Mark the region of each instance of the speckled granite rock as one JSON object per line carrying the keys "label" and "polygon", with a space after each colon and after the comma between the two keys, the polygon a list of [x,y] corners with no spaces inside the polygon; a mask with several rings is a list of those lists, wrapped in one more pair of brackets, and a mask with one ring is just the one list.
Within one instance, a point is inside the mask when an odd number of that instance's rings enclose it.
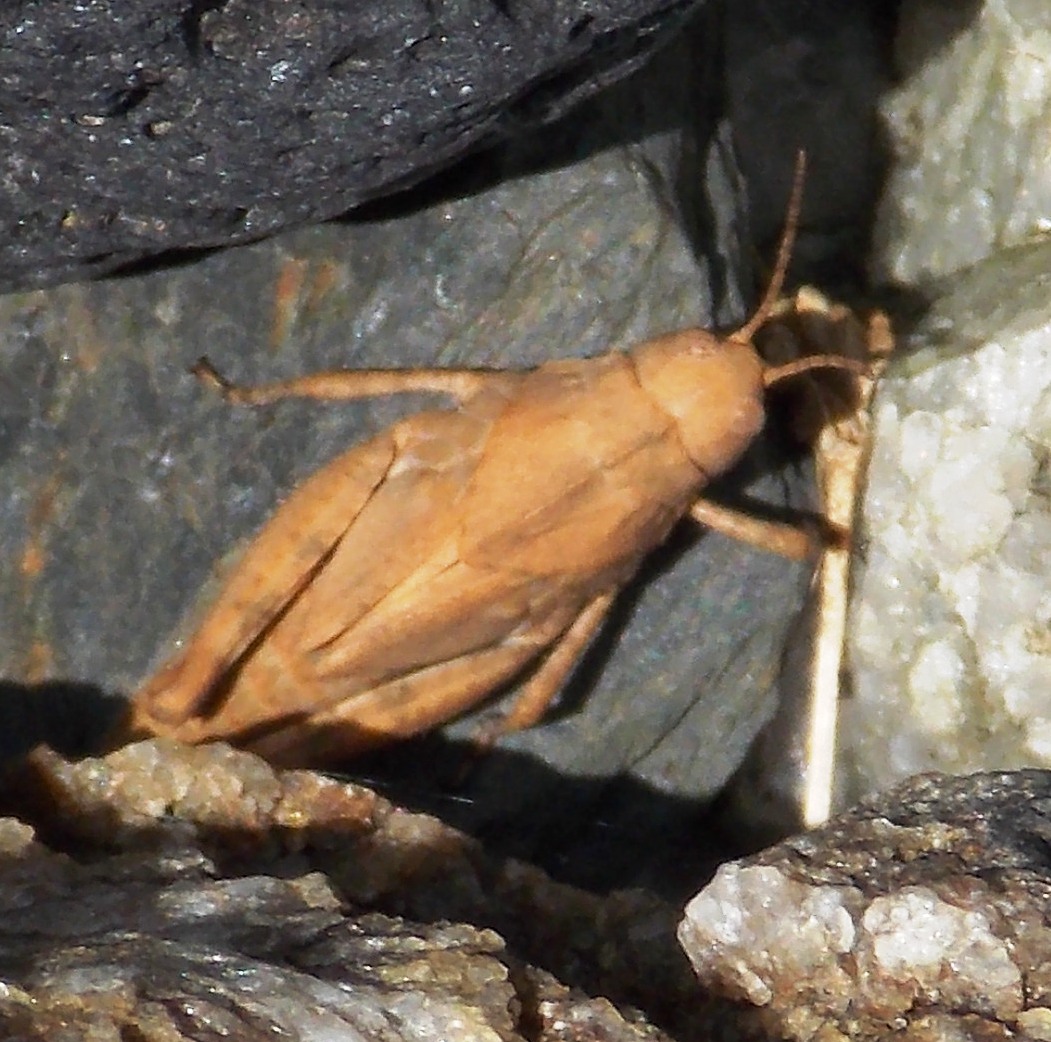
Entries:
{"label": "speckled granite rock", "polygon": [[1048,250],[1040,241],[1051,194],[1045,157],[1051,24],[1047,7],[1019,1],[957,5],[911,0],[903,5],[896,54],[905,79],[885,105],[889,143],[895,152],[877,226],[871,267],[877,278],[899,281],[928,314],[913,327],[875,402],[873,459],[860,529],[852,644],[854,694],[843,717],[844,777],[855,796],[922,770],[963,771],[1051,764],[1045,579],[1051,536],[1046,483],[1047,429]]}
{"label": "speckled granite rock", "polygon": [[1047,853],[1051,804],[1051,773],[1028,771],[954,778],[934,775],[920,778],[867,801],[819,830],[786,842],[744,862],[726,864],[688,907],[679,934],[703,985],[726,997],[742,1018],[743,1030],[764,1038],[872,1040],[889,1037],[947,1042],[969,1039],[1047,1038],[1051,1015],[1051,929],[1047,913],[1051,874]]}

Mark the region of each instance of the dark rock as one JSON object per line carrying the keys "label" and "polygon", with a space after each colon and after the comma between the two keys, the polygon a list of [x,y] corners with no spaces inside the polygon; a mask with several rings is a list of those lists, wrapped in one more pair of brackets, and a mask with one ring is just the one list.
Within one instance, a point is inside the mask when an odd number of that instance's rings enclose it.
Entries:
{"label": "dark rock", "polygon": [[0,289],[43,285],[104,272],[160,252],[244,242],[302,222],[331,218],[362,202],[413,184],[464,154],[519,130],[550,121],[595,90],[636,68],[679,25],[698,0],[603,0],[599,3],[493,0],[357,2],[224,0],[98,0],[72,5],[31,0],[0,12],[0,147],[4,174],[0,218]]}

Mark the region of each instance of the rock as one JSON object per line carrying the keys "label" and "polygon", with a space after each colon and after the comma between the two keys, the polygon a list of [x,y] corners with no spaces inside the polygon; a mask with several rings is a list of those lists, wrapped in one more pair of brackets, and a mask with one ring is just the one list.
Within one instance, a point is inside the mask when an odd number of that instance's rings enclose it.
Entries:
{"label": "rock", "polygon": [[1051,254],[1038,241],[1051,189],[1039,146],[1051,97],[1047,76],[1051,20],[1045,9],[1022,2],[952,6],[918,0],[903,5],[895,56],[904,80],[884,105],[889,141],[895,152],[879,215],[871,268],[877,278],[897,281],[912,299],[899,318],[908,335],[875,401],[870,481],[860,520],[851,648],[853,697],[844,708],[842,776],[855,797],[923,770],[961,771],[1048,765],[1050,752],[1045,691],[1051,663],[1043,643],[1048,615],[1043,590],[1049,531],[1045,470],[1046,353],[1040,345],[1048,322],[1046,271]]}
{"label": "rock", "polygon": [[824,828],[783,843],[747,861],[726,864],[688,906],[678,933],[703,986],[728,1000],[719,1017],[740,1016],[738,1027],[747,1037],[873,1039],[894,1035],[911,1039],[940,1040],[1045,1037],[1051,991],[1048,972],[1051,938],[1044,915],[1051,879],[1046,852],[1051,774],[1037,770],[954,778],[938,775],[918,778],[859,805]]}
{"label": "rock", "polygon": [[[791,179],[794,153],[801,148],[806,150],[808,169],[803,211],[803,232],[795,249],[795,262],[825,291],[860,285],[885,161],[877,117],[879,101],[889,84],[886,41],[893,30],[885,3],[790,3],[783,0],[767,0],[755,5],[737,3],[726,6],[727,100],[742,170],[749,187],[749,216],[753,234],[759,242],[776,243],[783,223],[783,202]],[[843,157],[850,155],[850,172],[846,174]]]}
{"label": "rock", "polygon": [[914,285],[962,269],[997,250],[1019,244],[1048,229],[1047,215],[1051,206],[1051,177],[1046,160],[1046,129],[1051,113],[1051,10],[1024,0],[947,4],[934,0],[909,0],[901,5],[895,53],[899,84],[883,103],[884,125],[893,159],[876,221],[871,267],[875,280]]}
{"label": "rock", "polygon": [[859,542],[852,635],[853,698],[846,704],[844,737],[857,790],[869,791],[930,768],[958,772],[1029,765],[1051,766],[1051,646],[1047,638],[1051,606],[1045,583],[1051,552],[1051,500],[1045,477],[1051,434],[1051,357],[1046,279],[1051,253],[1047,243],[1005,250],[954,278],[883,379],[873,413],[874,442]]}
{"label": "rock", "polygon": [[603,900],[554,884],[534,868],[489,860],[476,843],[433,820],[401,811],[364,789],[305,772],[274,772],[258,758],[220,746],[191,749],[154,741],[126,748],[106,759],[72,764],[42,752],[6,787],[0,831],[0,1023],[5,1037],[113,1037],[105,1032],[148,1038],[199,1039],[221,1033],[240,1039],[342,1037],[369,1040],[601,1039],[639,1042],[670,1037],[632,1013],[629,1021],[610,1000],[632,999],[679,1026],[689,1022],[685,967],[673,949],[671,910],[636,894]]}
{"label": "rock", "polygon": [[437,5],[407,0],[385,3],[200,2],[97,0],[71,8],[37,1],[10,8],[0,19],[0,89],[4,167],[0,285],[6,291],[108,272],[160,253],[250,241],[287,227],[338,216],[356,205],[414,184],[463,155],[527,127],[549,122],[599,88],[637,68],[697,5],[687,0],[604,0],[600,4],[474,1]]}

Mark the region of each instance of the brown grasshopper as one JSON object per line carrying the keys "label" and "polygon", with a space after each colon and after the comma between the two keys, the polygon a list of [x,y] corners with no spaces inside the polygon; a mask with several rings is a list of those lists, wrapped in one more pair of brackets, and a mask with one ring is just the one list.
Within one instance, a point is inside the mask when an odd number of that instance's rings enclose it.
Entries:
{"label": "brown grasshopper", "polygon": [[330,763],[448,721],[531,669],[510,711],[487,735],[488,740],[539,721],[639,563],[683,516],[793,558],[811,553],[815,541],[799,528],[750,517],[699,498],[701,489],[740,457],[764,424],[764,394],[770,386],[808,368],[856,368],[839,356],[815,356],[767,369],[751,343],[779,297],[798,219],[803,179],[800,161],[774,270],[763,300],[746,324],[724,339],[702,328],[675,332],[595,358],[552,361],[528,371],[412,369],[327,372],[252,388],[226,383],[203,358],[194,371],[232,403],[259,405],[296,395],[331,400],[424,391],[448,395],[457,407],[415,413],[328,463],[294,491],[257,535],[185,648],[135,693],[123,735],[161,734],[192,743],[225,738],[284,765]]}

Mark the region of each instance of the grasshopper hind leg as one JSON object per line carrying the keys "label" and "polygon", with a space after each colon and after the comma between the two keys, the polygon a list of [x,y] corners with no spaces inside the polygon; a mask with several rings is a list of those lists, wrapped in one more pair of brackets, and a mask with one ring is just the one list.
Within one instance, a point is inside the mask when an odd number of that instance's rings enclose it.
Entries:
{"label": "grasshopper hind leg", "polygon": [[339,370],[314,373],[276,382],[254,385],[241,385],[231,382],[218,372],[206,357],[201,357],[190,370],[202,383],[216,391],[229,403],[254,406],[270,404],[288,398],[307,398],[324,401],[343,401],[416,392],[444,393],[460,403],[470,398],[504,374],[482,370],[460,369],[384,369]]}

